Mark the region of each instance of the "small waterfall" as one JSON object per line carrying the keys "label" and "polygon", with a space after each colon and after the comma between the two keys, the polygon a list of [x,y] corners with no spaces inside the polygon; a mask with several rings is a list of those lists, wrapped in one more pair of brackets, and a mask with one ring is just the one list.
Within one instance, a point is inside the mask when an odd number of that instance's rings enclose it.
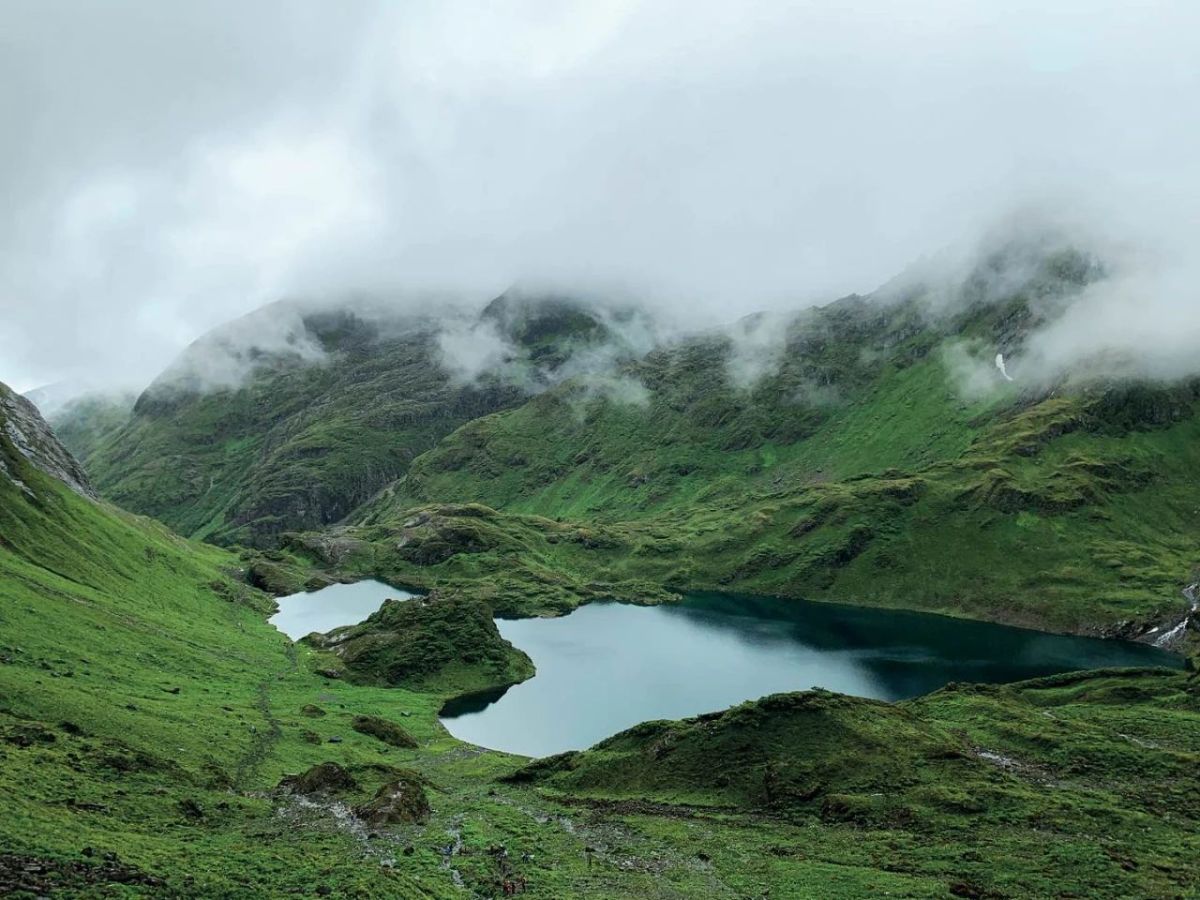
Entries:
{"label": "small waterfall", "polygon": [[1200,582],[1185,587],[1182,592],[1190,604],[1190,610],[1179,623],[1154,640],[1153,645],[1162,648],[1168,648],[1182,634],[1189,624],[1192,617],[1200,607]]}

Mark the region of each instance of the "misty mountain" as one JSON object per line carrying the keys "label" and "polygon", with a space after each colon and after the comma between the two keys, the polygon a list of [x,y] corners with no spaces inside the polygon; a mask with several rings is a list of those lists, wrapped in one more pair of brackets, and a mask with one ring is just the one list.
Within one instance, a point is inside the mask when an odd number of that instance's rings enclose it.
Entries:
{"label": "misty mountain", "polygon": [[[596,318],[561,301],[547,302],[546,313],[500,314],[499,309],[518,306],[514,300],[493,304],[486,318],[414,316],[353,302],[330,306],[299,302],[275,304],[218,329],[197,341],[138,397],[127,417],[111,406],[72,405],[56,417],[56,427],[78,448],[105,495],[124,507],[153,516],[186,534],[223,543],[271,545],[283,531],[314,528],[337,521],[404,473],[412,460],[464,423],[522,402],[534,384],[552,379],[560,363],[551,347],[583,349],[606,334]],[[477,378],[463,379],[442,346],[462,333],[469,343],[480,336],[503,369]],[[473,349],[459,351],[458,364]]]}
{"label": "misty mountain", "polygon": [[[411,318],[358,306],[277,305],[224,327],[198,343],[139,398],[129,421],[100,441],[88,456],[91,473],[105,496],[200,538],[269,548],[297,544],[293,535],[343,521],[366,547],[382,535],[375,561],[397,582],[434,586],[473,558],[477,576],[511,583],[507,602],[534,609],[569,609],[604,585],[618,596],[663,584],[911,606],[1065,630],[1147,637],[1180,620],[1196,563],[1186,523],[1199,496],[1184,473],[1197,462],[1188,436],[1200,429],[1195,381],[1153,381],[1081,356],[1051,366],[1036,354],[1037,340],[1109,278],[1105,264],[1091,253],[1036,237],[999,243],[953,282],[917,266],[875,292],[794,313],[754,315],[717,330],[673,333],[636,305],[510,291],[473,316],[457,310]],[[608,560],[546,545],[544,560],[528,569],[497,550],[493,568],[486,548],[523,544],[526,525],[498,519],[500,532],[486,537],[450,516],[442,533],[392,553],[388,541],[421,506],[478,502],[502,513],[618,528],[625,551]],[[946,556],[946,548],[983,529],[990,549]],[[538,525],[536,543],[556,538]]]}

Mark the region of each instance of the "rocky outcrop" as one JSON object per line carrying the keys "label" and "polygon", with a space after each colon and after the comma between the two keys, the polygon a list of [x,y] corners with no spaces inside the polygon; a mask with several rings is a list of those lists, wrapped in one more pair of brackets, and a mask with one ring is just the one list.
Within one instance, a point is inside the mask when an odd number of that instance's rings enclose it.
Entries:
{"label": "rocky outcrop", "polygon": [[352,682],[404,687],[417,690],[433,688],[464,692],[517,683],[533,675],[533,667],[529,658],[501,636],[494,621],[491,607],[482,599],[457,592],[435,592],[405,601],[388,600],[362,623],[333,630],[325,635],[313,634],[302,639],[312,647],[336,655],[345,669],[345,677]]}
{"label": "rocky outcrop", "polygon": [[327,762],[311,767],[302,774],[285,776],[279,783],[279,789],[302,795],[337,793],[356,789],[357,785],[354,779],[346,769],[336,763]]}
{"label": "rocky outcrop", "polygon": [[[0,438],[33,466],[48,475],[62,481],[78,493],[90,499],[96,499],[96,495],[83,468],[60,442],[32,402],[0,383]],[[7,454],[0,452],[0,475],[27,491],[28,487],[21,479],[12,461],[6,458]]]}
{"label": "rocky outcrop", "polygon": [[399,824],[418,824],[427,821],[431,813],[431,808],[417,773],[410,773],[405,776],[384,784],[371,801],[354,808],[354,815],[370,826],[377,827]]}
{"label": "rocky outcrop", "polygon": [[417,741],[397,724],[375,716],[360,715],[355,717],[351,727],[357,732],[374,737],[383,742],[396,747],[411,749],[418,747]]}

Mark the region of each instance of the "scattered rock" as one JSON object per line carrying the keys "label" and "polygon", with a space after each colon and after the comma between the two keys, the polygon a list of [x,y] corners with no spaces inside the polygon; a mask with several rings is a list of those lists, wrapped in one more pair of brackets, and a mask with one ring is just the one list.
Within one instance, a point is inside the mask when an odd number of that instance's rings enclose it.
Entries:
{"label": "scattered rock", "polygon": [[343,677],[343,671],[335,668],[324,668],[316,670],[316,674],[329,679],[339,679]]}
{"label": "scattered rock", "polygon": [[[102,889],[107,896],[113,889],[101,886],[119,884],[161,888],[166,884],[162,879],[119,861],[114,853],[104,853],[102,863],[78,860],[69,861],[4,853],[0,853],[0,896],[18,895],[39,897],[64,894],[93,896]],[[90,848],[83,848],[86,856],[95,854]]]}
{"label": "scattered rock", "polygon": [[300,711],[301,715],[312,718],[322,717],[327,715],[326,711],[320,707],[313,704],[305,704]]}

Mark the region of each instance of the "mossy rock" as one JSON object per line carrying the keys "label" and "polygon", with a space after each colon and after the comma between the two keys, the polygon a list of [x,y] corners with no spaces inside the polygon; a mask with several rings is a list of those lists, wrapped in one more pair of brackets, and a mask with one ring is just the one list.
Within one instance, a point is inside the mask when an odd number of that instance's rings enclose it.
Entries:
{"label": "mossy rock", "polygon": [[373,828],[401,824],[424,824],[431,814],[430,804],[417,773],[408,773],[404,776],[383,784],[373,799],[354,808],[354,815]]}
{"label": "mossy rock", "polygon": [[399,725],[379,717],[361,715],[355,717],[351,727],[356,731],[376,738],[392,746],[409,749],[414,749],[419,746],[417,741]]}
{"label": "mossy rock", "polygon": [[433,592],[428,595],[405,601],[388,600],[362,624],[337,629],[324,636],[311,636],[304,639],[309,645],[334,652],[345,667],[345,677],[353,682],[403,686],[410,689],[447,688],[462,692],[516,683],[533,675],[533,666],[527,656],[502,638],[493,619],[493,610],[484,600],[460,593]]}
{"label": "mossy rock", "polygon": [[347,792],[357,789],[357,783],[349,772],[339,764],[332,762],[324,762],[310,768],[301,774],[285,776],[279,783],[278,787],[289,792],[303,795]]}

